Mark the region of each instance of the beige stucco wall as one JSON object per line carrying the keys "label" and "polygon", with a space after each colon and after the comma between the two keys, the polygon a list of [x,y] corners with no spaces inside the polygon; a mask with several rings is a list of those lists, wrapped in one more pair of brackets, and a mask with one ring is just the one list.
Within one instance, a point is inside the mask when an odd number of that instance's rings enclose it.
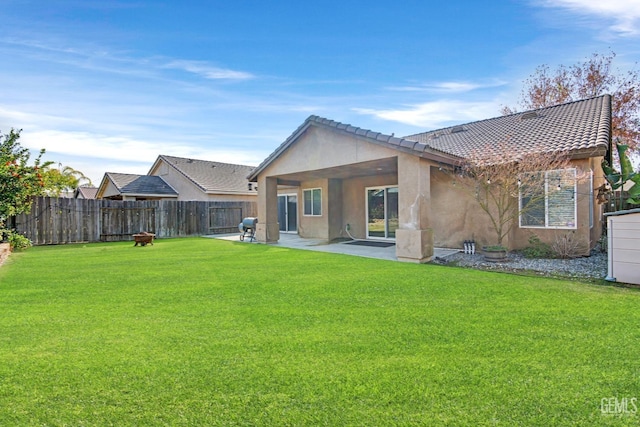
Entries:
{"label": "beige stucco wall", "polygon": [[[479,247],[496,244],[495,232],[488,215],[482,211],[472,195],[460,188],[453,185],[453,178],[448,174],[432,167],[432,202],[437,212],[432,217],[434,233],[434,244],[438,247],[460,248],[465,240],[474,239]],[[571,165],[577,168],[579,180],[577,187],[577,226],[575,230],[567,229],[520,228],[517,218],[510,234],[503,240],[503,244],[513,250],[530,247],[529,239],[534,233],[541,241],[551,244],[557,239],[567,234],[583,243],[581,254],[588,255],[590,249],[596,244],[602,233],[602,207],[595,202],[591,206],[590,171],[599,164],[600,158],[574,160]],[[602,184],[601,174],[594,173],[594,188]],[[589,207],[593,206],[593,228],[589,223]]]}
{"label": "beige stucco wall", "polygon": [[[522,249],[530,245],[529,238],[535,234],[541,241],[551,244],[567,236],[580,245],[578,254],[588,256],[592,247],[597,243],[602,230],[602,218],[601,209],[595,201],[591,205],[590,200],[594,196],[591,190],[591,172],[594,161],[587,159],[573,160],[570,167],[575,167],[577,171],[576,207],[577,213],[576,229],[553,229],[531,228],[521,228],[516,225],[511,235],[511,249]],[[592,205],[594,210],[593,228],[590,227],[590,221],[589,210]],[[596,175],[603,175],[594,173],[594,185]]]}
{"label": "beige stucco wall", "polygon": [[589,159],[589,166],[593,173],[593,181],[594,201],[593,205],[594,225],[590,232],[591,248],[595,247],[603,235],[603,231],[605,224],[604,210],[605,208],[604,204],[599,204],[596,199],[597,193],[596,189],[605,183],[606,180],[601,166],[603,157],[598,157]]}
{"label": "beige stucco wall", "polygon": [[300,172],[319,170],[344,165],[386,158],[390,158],[398,156],[398,151],[371,143],[353,136],[341,134],[312,126],[274,162],[269,165],[260,175],[268,176],[285,175]]}
{"label": "beige stucco wall", "polygon": [[162,177],[168,184],[178,192],[178,198],[175,200],[184,201],[246,201],[253,202],[257,201],[257,192],[254,194],[211,193],[207,194],[194,183],[165,162],[160,160],[154,170],[150,171],[150,175]]}
{"label": "beige stucco wall", "polygon": [[[433,207],[432,226],[434,233],[434,243],[435,247],[454,248],[462,248],[465,240],[475,240],[478,247],[497,244],[489,216],[481,210],[477,202],[469,192],[454,184],[455,178],[446,172],[434,166],[431,170],[432,177],[431,202]],[[504,244],[508,243],[505,238]]]}
{"label": "beige stucco wall", "polygon": [[[327,179],[320,179],[318,180],[308,181],[301,184],[298,200],[298,234],[304,238],[316,238],[327,239],[329,234],[328,208],[329,202],[327,195],[329,184]],[[303,213],[304,200],[303,202],[303,191],[320,187],[322,195],[321,203],[322,215],[318,216],[305,216]]]}

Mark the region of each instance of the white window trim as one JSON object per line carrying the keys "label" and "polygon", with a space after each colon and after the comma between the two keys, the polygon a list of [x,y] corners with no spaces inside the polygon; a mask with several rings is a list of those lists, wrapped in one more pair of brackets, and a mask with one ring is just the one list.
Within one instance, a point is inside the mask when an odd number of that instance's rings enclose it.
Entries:
{"label": "white window trim", "polygon": [[[302,205],[303,216],[310,217],[321,217],[323,209],[322,208],[322,187],[316,187],[314,188],[307,188],[303,189]],[[313,191],[317,191],[316,190],[320,192],[320,212],[321,213],[317,214],[313,212]],[[311,195],[311,213],[306,213],[305,208],[306,210],[305,199],[305,193],[310,191]]]}
{"label": "white window trim", "polygon": [[[521,212],[522,210],[522,196],[519,191],[518,198],[519,220],[519,227],[525,229],[554,229],[577,230],[577,196],[576,198],[577,190],[577,168],[568,168],[566,169],[561,169],[542,171],[538,173],[544,173],[545,179],[545,197],[544,201],[545,207],[545,225],[538,226],[532,225],[523,225]],[[549,184],[548,173],[557,172],[559,171],[566,172],[573,172],[574,177],[573,188],[573,225],[567,226],[549,226]]]}

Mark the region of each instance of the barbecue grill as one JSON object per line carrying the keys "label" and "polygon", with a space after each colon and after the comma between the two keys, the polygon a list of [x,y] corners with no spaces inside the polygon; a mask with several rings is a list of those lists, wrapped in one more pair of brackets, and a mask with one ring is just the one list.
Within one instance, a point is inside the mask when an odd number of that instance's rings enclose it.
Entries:
{"label": "barbecue grill", "polygon": [[240,236],[240,241],[244,241],[245,236],[249,236],[251,242],[255,240],[255,232],[258,220],[257,218],[251,217],[247,217],[242,220],[238,227],[240,232],[242,233]]}

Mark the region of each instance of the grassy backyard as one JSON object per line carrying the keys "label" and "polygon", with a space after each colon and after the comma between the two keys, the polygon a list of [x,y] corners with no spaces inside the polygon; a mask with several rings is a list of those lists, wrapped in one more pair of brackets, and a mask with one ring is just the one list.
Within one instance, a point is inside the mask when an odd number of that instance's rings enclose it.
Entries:
{"label": "grassy backyard", "polygon": [[129,242],[30,248],[27,252],[15,254],[0,269],[0,425],[456,425],[543,425],[637,425],[640,419],[630,402],[625,413],[603,414],[602,398],[622,402],[640,397],[640,292],[635,290],[430,265],[416,265],[273,247],[196,238],[157,241],[154,246],[135,247]]}

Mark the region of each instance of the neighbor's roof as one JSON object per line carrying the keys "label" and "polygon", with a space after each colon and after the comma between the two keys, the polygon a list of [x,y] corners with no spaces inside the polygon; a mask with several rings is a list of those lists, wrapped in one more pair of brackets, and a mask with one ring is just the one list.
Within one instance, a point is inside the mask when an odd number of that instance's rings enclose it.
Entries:
{"label": "neighbor's roof", "polygon": [[97,187],[89,186],[81,186],[76,189],[76,197],[78,197],[78,195],[82,195],[83,198],[88,199],[95,199],[98,189]]}
{"label": "neighbor's roof", "polygon": [[423,133],[408,136],[404,138],[421,142],[439,150],[461,157],[467,157],[475,153],[491,153],[491,151],[508,149],[510,154],[525,154],[545,152],[566,152],[575,158],[603,155],[608,148],[611,134],[611,98],[608,94],[598,97],[532,110]]}
{"label": "neighbor's roof", "polygon": [[336,131],[368,140],[373,143],[385,146],[433,160],[450,164],[457,162],[473,153],[501,150],[507,145],[513,154],[523,154],[536,152],[569,152],[573,158],[588,157],[604,155],[608,148],[611,135],[611,98],[608,94],[593,98],[489,119],[398,138],[326,119],[316,116],[311,116],[250,174],[249,180],[256,180],[258,174],[277,158],[311,126],[330,128]]}
{"label": "neighbor's roof", "polygon": [[[159,176],[140,175],[119,173],[105,173],[105,179],[109,179],[122,195],[136,195],[176,197],[179,194]],[[102,188],[102,183],[100,187]]]}
{"label": "neighbor's roof", "polygon": [[178,157],[164,155],[160,155],[150,170],[150,174],[156,169],[161,160],[171,166],[206,193],[248,193],[255,194],[255,191],[249,191],[247,177],[255,167],[252,166],[240,165]]}

